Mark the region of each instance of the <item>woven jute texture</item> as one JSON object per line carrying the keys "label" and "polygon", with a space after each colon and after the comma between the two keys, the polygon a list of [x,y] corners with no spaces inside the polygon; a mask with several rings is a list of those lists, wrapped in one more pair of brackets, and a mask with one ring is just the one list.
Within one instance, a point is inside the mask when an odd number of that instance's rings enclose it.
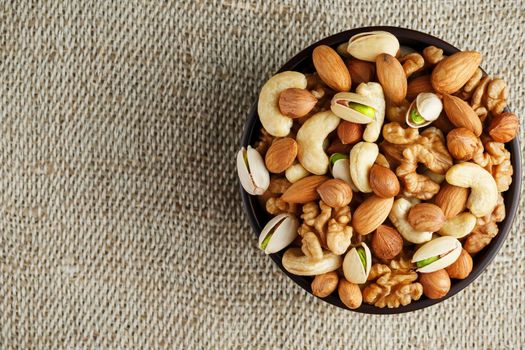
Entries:
{"label": "woven jute texture", "polygon": [[66,1],[60,2],[0,1],[0,348],[25,349],[102,348],[243,349],[247,348],[336,349],[355,347],[366,349],[406,349],[521,348],[525,342],[525,274],[522,212],[498,257],[474,284],[450,300],[422,311],[396,316],[366,316],[338,309],[308,295],[288,278],[259,250],[241,206],[234,160],[245,119],[262,83],[288,59],[314,41],[346,29],[369,25],[396,25],[429,32],[463,49],[476,49],[484,53],[483,67],[509,82],[511,109],[524,116],[525,3],[514,1],[323,2],[260,1],[185,1]]}

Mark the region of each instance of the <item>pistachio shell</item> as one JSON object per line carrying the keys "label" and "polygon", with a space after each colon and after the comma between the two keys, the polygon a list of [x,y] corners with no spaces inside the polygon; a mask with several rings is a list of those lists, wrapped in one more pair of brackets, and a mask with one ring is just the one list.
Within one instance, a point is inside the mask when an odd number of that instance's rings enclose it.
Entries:
{"label": "pistachio shell", "polygon": [[357,247],[352,248],[346,255],[343,262],[343,270],[345,278],[350,282],[358,284],[361,284],[366,282],[371,269],[371,265],[372,261],[371,254],[370,250],[364,242],[360,244],[364,248],[366,260],[366,267],[363,267],[361,260],[357,251]]}
{"label": "pistachio shell", "polygon": [[340,101],[344,101],[345,103],[352,102],[357,103],[374,108],[374,109],[378,110],[377,104],[371,99],[367,97],[354,93],[342,92],[343,93],[338,93],[332,98],[331,105],[331,109],[334,114],[343,119],[352,122],[360,124],[367,124],[375,120],[353,109],[347,107],[337,102]]}
{"label": "pistachio shell", "polygon": [[267,235],[273,231],[270,239],[264,251],[267,254],[275,253],[283,249],[293,242],[297,236],[297,232],[299,225],[298,219],[292,214],[285,213],[276,216],[267,223],[261,232],[258,243],[259,247],[262,248],[262,244]]}
{"label": "pistachio shell", "polygon": [[416,270],[418,272],[427,273],[436,271],[444,268],[454,263],[461,254],[462,247],[460,241],[453,237],[449,236],[444,236],[433,239],[422,246],[414,253],[412,260],[413,263],[437,256],[445,255],[432,263]]}
{"label": "pistachio shell", "polygon": [[375,62],[376,58],[379,54],[386,53],[395,57],[400,47],[399,42],[393,34],[385,31],[374,31],[357,34],[353,36],[349,41],[347,50],[350,55],[358,59],[371,62]]}
{"label": "pistachio shell", "polygon": [[[427,126],[438,118],[443,108],[443,105],[440,98],[436,94],[427,92],[419,93],[416,98],[411,104],[407,111],[406,116],[406,122],[410,127],[415,128],[419,128]],[[413,123],[410,117],[410,114],[414,106],[418,112],[427,122],[421,124],[417,124]]]}
{"label": "pistachio shell", "polygon": [[[237,155],[237,171],[242,186],[250,195],[261,195],[266,191],[270,183],[270,178],[268,170],[267,170],[263,159],[259,152],[250,146],[248,146],[246,150],[243,146]],[[246,160],[245,157],[245,152],[246,154]]]}
{"label": "pistachio shell", "polygon": [[344,158],[346,159],[340,159],[335,162],[332,166],[331,171],[334,178],[343,180],[349,184],[353,191],[358,192],[358,190],[351,178],[350,171],[350,163],[348,158]]}

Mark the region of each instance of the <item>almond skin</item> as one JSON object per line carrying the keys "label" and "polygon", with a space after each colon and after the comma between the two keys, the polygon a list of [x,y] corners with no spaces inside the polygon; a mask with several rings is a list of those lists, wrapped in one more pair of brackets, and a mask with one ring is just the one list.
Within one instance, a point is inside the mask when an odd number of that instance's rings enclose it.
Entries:
{"label": "almond skin", "polygon": [[379,258],[384,260],[388,260],[392,259],[398,255],[403,248],[403,239],[397,230],[391,227],[383,225],[380,225],[376,230],[376,231],[373,235],[371,243],[371,247],[375,255]]}
{"label": "almond skin", "polygon": [[344,120],[342,120],[339,125],[337,129],[337,134],[342,144],[354,144],[362,140],[363,132],[363,125]]}
{"label": "almond skin", "polygon": [[311,111],[318,101],[316,97],[310,92],[308,90],[296,88],[289,88],[281,92],[278,102],[279,108],[282,114],[292,118],[300,118],[306,115]]}
{"label": "almond skin", "polygon": [[366,83],[374,80],[375,74],[376,69],[373,63],[360,60],[356,59],[351,59],[347,61],[347,66],[353,83],[357,85],[361,83]]}
{"label": "almond skin", "polygon": [[346,278],[341,278],[339,282],[338,289],[338,294],[341,300],[347,307],[351,309],[355,309],[361,306],[362,302],[362,293],[358,285],[350,282],[345,279]]}
{"label": "almond skin", "polygon": [[351,202],[353,195],[352,189],[349,184],[342,180],[338,179],[330,179],[325,182],[318,187],[317,191],[321,199],[329,206],[333,208],[339,208],[347,205]]}
{"label": "almond skin", "polygon": [[442,210],[439,206],[429,203],[421,203],[413,206],[410,210],[407,217],[409,223],[415,230],[422,231],[436,232],[444,226],[446,219],[444,214]]}
{"label": "almond skin", "polygon": [[443,97],[443,106],[448,118],[453,125],[459,128],[462,127],[470,130],[478,137],[482,134],[482,125],[480,119],[476,113],[469,104],[460,98],[455,96],[445,94]]}
{"label": "almond skin", "polygon": [[447,135],[447,147],[449,151],[453,158],[457,160],[466,161],[472,159],[472,158],[479,146],[479,140],[473,132],[468,129],[464,128],[457,128],[450,131]]}
{"label": "almond skin", "polygon": [[459,214],[465,210],[468,197],[469,193],[469,189],[456,186],[448,184],[443,184],[440,190],[434,199],[435,204],[441,208],[446,219],[449,219]]}
{"label": "almond skin", "polygon": [[372,190],[376,195],[380,197],[385,198],[395,197],[399,193],[400,189],[400,184],[398,179],[394,172],[388,168],[377,164],[374,164],[370,170],[369,179]]}
{"label": "almond skin", "polygon": [[372,232],[385,221],[393,205],[394,199],[393,197],[389,198],[382,198],[375,195],[371,195],[356,208],[352,220],[352,226],[356,232],[362,235],[366,235]]}
{"label": "almond skin", "polygon": [[378,79],[382,86],[385,94],[394,104],[401,104],[405,98],[407,93],[407,79],[401,63],[394,57],[388,54],[384,53],[378,56],[376,60],[376,70]]}
{"label": "almond skin", "polygon": [[515,114],[508,112],[504,112],[493,119],[488,129],[489,134],[494,141],[505,143],[511,141],[516,137],[519,127],[520,122],[518,118]]}
{"label": "almond skin", "polygon": [[300,203],[302,204],[317,200],[319,199],[319,195],[316,188],[328,179],[326,176],[317,175],[313,175],[304,178],[296,182],[289,187],[284,193],[281,197],[282,200],[289,203]]}
{"label": "almond skin", "polygon": [[451,284],[450,278],[447,273],[445,269],[443,269],[430,273],[419,273],[419,281],[423,287],[423,291],[426,296],[431,299],[438,299],[443,297],[449,292]]}
{"label": "almond skin", "polygon": [[320,45],[313,50],[312,57],[313,63],[320,78],[330,87],[335,90],[340,92],[349,91],[351,87],[351,76],[344,62],[334,49],[326,45]]}
{"label": "almond skin", "polygon": [[338,286],[339,278],[336,271],[330,272],[315,276],[315,277],[311,284],[312,294],[321,298],[326,297],[336,290]]}
{"label": "almond skin", "polygon": [[461,254],[459,257],[453,264],[448,266],[446,270],[450,278],[459,279],[464,279],[469,276],[473,268],[473,262],[472,258],[468,252],[463,248]]}
{"label": "almond skin", "polygon": [[265,163],[268,170],[273,173],[280,173],[284,171],[291,166],[296,158],[298,150],[298,146],[296,141],[292,138],[286,137],[287,138],[278,139],[272,143],[267,152],[265,158]]}
{"label": "almond skin", "polygon": [[419,93],[426,92],[434,92],[434,89],[431,83],[431,75],[423,75],[425,76],[420,76],[410,80],[407,87],[407,99],[412,100],[416,98]]}
{"label": "almond skin", "polygon": [[452,94],[458,91],[473,75],[481,62],[481,53],[474,51],[464,51],[455,53],[439,62],[432,72],[431,81],[435,91],[445,94]]}

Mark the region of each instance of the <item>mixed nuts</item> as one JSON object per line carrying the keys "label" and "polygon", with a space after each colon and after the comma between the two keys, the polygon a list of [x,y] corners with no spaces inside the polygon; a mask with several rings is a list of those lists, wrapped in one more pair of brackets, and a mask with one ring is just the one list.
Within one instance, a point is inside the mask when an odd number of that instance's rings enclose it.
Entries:
{"label": "mixed nuts", "polygon": [[262,127],[259,140],[252,146],[243,147],[237,155],[237,168],[241,184],[248,193],[255,196],[273,217],[260,233],[258,245],[267,255],[286,249],[282,259],[283,267],[292,274],[312,277],[312,293],[322,298],[336,292],[347,308],[358,308],[363,302],[380,307],[399,307],[425,296],[434,300],[446,296],[451,287],[451,279],[466,279],[473,269],[473,256],[484,248],[498,232],[498,223],[506,218],[502,194],[512,182],[513,171],[510,152],[504,146],[518,135],[519,119],[514,113],[504,111],[507,96],[506,85],[502,80],[489,78],[480,70],[481,54],[475,51],[458,52],[447,57],[440,48],[429,46],[421,52],[401,46],[395,36],[387,32],[376,31],[356,35],[335,49],[325,45],[317,46],[311,54],[315,73],[289,71],[276,74],[265,83],[259,95],[258,112]]}

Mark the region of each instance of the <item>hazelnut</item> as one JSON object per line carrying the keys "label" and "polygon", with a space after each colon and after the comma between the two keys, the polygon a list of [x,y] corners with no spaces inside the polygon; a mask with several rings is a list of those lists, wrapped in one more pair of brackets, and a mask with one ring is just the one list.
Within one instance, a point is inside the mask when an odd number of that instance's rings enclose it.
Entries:
{"label": "hazelnut", "polygon": [[343,180],[339,179],[329,179],[318,187],[317,191],[321,199],[329,206],[333,208],[339,208],[347,205],[351,202],[353,194],[352,190],[349,184]]}
{"label": "hazelnut", "polygon": [[357,85],[361,83],[367,83],[374,80],[375,74],[375,65],[372,63],[356,59],[350,59],[347,63],[347,67],[352,79],[353,83]]}
{"label": "hazelnut", "polygon": [[398,194],[400,190],[400,186],[399,181],[397,177],[393,171],[383,166],[374,163],[370,170],[369,179],[370,185],[374,193],[378,196],[382,198],[389,198],[394,197]]}
{"label": "hazelnut", "polygon": [[428,273],[419,273],[419,281],[423,287],[423,292],[428,298],[433,299],[438,299],[444,297],[449,291],[451,286],[451,282],[448,274],[445,269],[441,269],[434,272]]}
{"label": "hazelnut", "polygon": [[473,157],[475,152],[479,146],[479,140],[473,132],[468,129],[464,128],[456,128],[449,132],[447,136],[447,146],[450,153],[456,160],[460,160],[465,161],[469,160]]}
{"label": "hazelnut", "polygon": [[459,257],[454,263],[446,268],[447,273],[449,274],[450,278],[461,279],[465,279],[471,272],[473,268],[473,262],[472,258],[468,252],[463,248],[461,254]]}
{"label": "hazelnut", "polygon": [[338,286],[339,278],[336,271],[330,272],[315,276],[315,277],[311,284],[312,293],[316,296],[322,298],[326,297],[336,290],[337,286]]}
{"label": "hazelnut", "polygon": [[351,309],[355,309],[361,306],[362,302],[362,294],[360,289],[358,285],[350,282],[343,278],[341,278],[339,282],[338,291],[339,296],[341,300],[347,307]]}
{"label": "hazelnut", "polygon": [[375,256],[379,258],[384,260],[388,260],[392,259],[400,253],[403,247],[403,239],[397,230],[391,227],[383,225],[380,225],[376,230],[372,237],[371,246]]}
{"label": "hazelnut", "polygon": [[304,116],[308,114],[313,108],[317,102],[317,98],[311,94],[308,90],[296,88],[289,88],[281,92],[278,102],[279,109],[283,115],[293,118],[299,118]]}
{"label": "hazelnut", "polygon": [[408,221],[412,227],[416,230],[421,231],[436,232],[440,230],[445,223],[446,219],[444,214],[441,208],[434,204],[426,203],[421,203],[413,206],[410,210],[407,217]]}
{"label": "hazelnut", "polygon": [[352,144],[356,143],[362,139],[363,133],[363,125],[355,123],[344,120],[342,120],[339,125],[337,129],[337,134],[342,144]]}
{"label": "hazelnut", "polygon": [[518,130],[520,121],[516,115],[512,113],[508,112],[504,112],[494,118],[490,124],[488,131],[493,140],[499,142],[505,143],[510,141],[516,137]]}

